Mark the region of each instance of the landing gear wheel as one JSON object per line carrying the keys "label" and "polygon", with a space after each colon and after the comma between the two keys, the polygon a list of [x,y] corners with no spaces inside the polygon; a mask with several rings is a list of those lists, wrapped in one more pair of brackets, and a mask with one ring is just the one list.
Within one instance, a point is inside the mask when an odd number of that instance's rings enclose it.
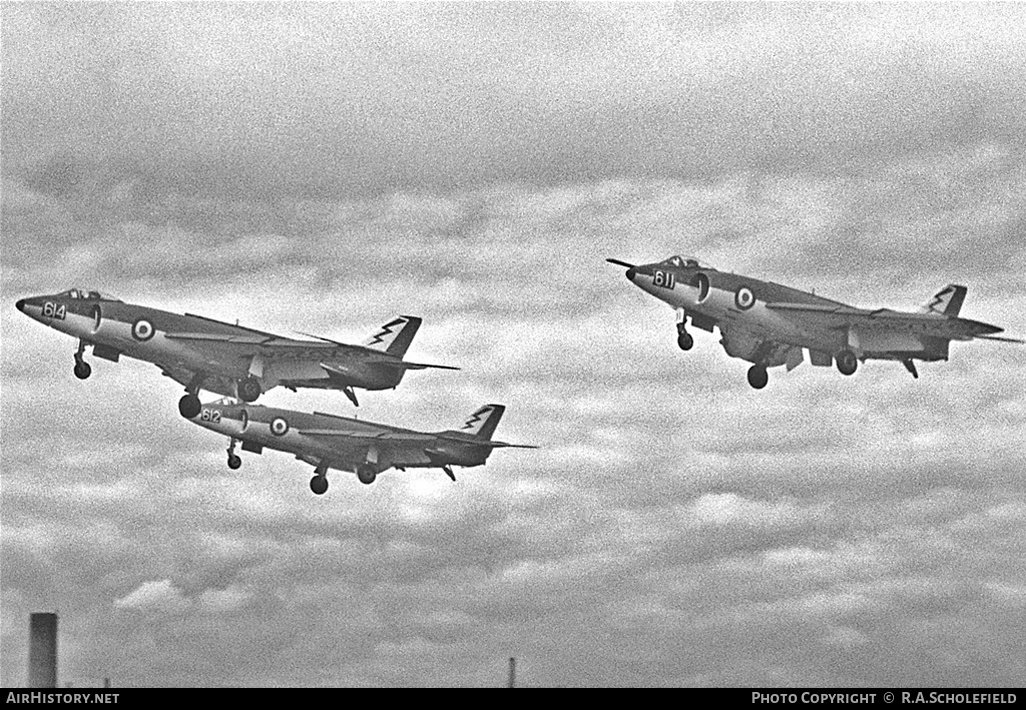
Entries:
{"label": "landing gear wheel", "polygon": [[197,416],[201,410],[201,404],[199,398],[194,394],[186,394],[179,400],[179,410],[181,415],[187,419],[191,419]]}
{"label": "landing gear wheel", "polygon": [[768,374],[765,367],[758,365],[753,365],[748,371],[747,378],[750,385],[755,389],[762,389],[768,384]]}
{"label": "landing gear wheel", "polygon": [[244,401],[248,403],[256,401],[262,393],[262,388],[259,381],[253,377],[249,377],[238,382],[237,389],[239,397]]}
{"label": "landing gear wheel", "polygon": [[239,469],[242,465],[242,461],[239,456],[234,454],[230,454],[228,458],[227,464],[230,469],[235,470]]}
{"label": "landing gear wheel", "polygon": [[838,371],[847,376],[851,375],[855,373],[858,365],[858,359],[854,352],[846,349],[837,354],[836,359]]}
{"label": "landing gear wheel", "polygon": [[678,336],[677,343],[681,350],[688,351],[693,347],[694,343],[693,337],[685,331],[681,331]]}
{"label": "landing gear wheel", "polygon": [[91,374],[91,366],[83,360],[76,361],[73,371],[76,377],[81,380],[87,379]]}
{"label": "landing gear wheel", "polygon": [[357,469],[357,475],[360,482],[368,485],[374,482],[376,478],[376,472],[371,468],[362,466]]}
{"label": "landing gear wheel", "polygon": [[310,487],[313,493],[317,495],[322,495],[328,490],[328,481],[326,476],[318,474],[312,477],[310,483]]}

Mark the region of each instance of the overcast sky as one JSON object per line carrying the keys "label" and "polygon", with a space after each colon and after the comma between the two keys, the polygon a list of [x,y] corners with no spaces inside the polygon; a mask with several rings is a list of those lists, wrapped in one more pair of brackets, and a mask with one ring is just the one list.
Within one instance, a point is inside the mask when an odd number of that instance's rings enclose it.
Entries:
{"label": "overcast sky", "polygon": [[[745,362],[726,357],[716,337],[699,330],[692,352],[676,349],[672,310],[630,285],[606,257],[646,263],[683,252],[723,268],[810,289],[853,305],[914,310],[948,282],[969,287],[962,314],[1026,337],[1026,9],[1020,3],[931,5],[531,4],[2,4],[2,18],[2,308],[2,489],[0,686],[25,683],[29,612],[60,612],[60,682],[84,685],[233,685],[502,686],[511,655],[523,686],[1021,686],[1026,672],[1026,399],[1026,347],[984,342],[952,344],[950,362],[922,364],[916,381],[897,363],[869,361],[850,379],[829,368],[773,369],[765,391],[748,387]],[[225,440],[179,417],[180,387],[146,362],[95,360],[87,383],[72,376],[74,341],[17,313],[16,299],[75,286],[99,289],[131,302],[205,315],[289,336],[298,330],[357,343],[397,313],[425,318],[409,356],[463,370],[412,372],[396,391],[361,394],[360,417],[418,429],[445,429],[488,401],[509,406],[497,437],[543,448],[495,451],[486,467],[459,471],[455,485],[439,471],[386,472],[370,488],[337,471],[325,497],[309,492],[310,467],[282,453],[246,454],[239,472],[225,467]],[[339,393],[272,391],[263,404],[353,414]]]}

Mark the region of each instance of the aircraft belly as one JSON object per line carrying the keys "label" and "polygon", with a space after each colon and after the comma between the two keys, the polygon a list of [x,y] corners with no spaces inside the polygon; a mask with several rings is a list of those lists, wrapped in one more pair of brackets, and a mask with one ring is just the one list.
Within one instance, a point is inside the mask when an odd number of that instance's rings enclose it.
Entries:
{"label": "aircraft belly", "polygon": [[148,340],[140,341],[132,336],[132,325],[118,322],[116,331],[111,338],[105,338],[106,342],[121,350],[130,357],[159,364],[170,363],[194,372],[205,372],[212,375],[221,375],[235,379],[246,376],[246,367],[239,363],[234,353],[218,353],[201,351],[185,342],[166,338],[164,333],[158,331]]}
{"label": "aircraft belly", "polygon": [[279,450],[294,454],[303,458],[308,458],[318,461],[326,460],[331,461],[347,461],[353,458],[356,453],[354,448],[339,445],[339,443],[300,434],[295,429],[291,429],[281,436],[271,433],[269,426],[263,423],[254,428],[252,423],[244,438],[268,448]]}
{"label": "aircraft belly", "polygon": [[[357,359],[350,358],[343,360],[322,360],[332,367],[337,378],[353,386],[368,390],[375,390],[388,389],[397,386],[404,370],[364,362]],[[321,359],[316,364],[322,378],[329,375],[320,366]]]}
{"label": "aircraft belly", "polygon": [[422,448],[409,448],[391,451],[381,456],[378,462],[386,467],[425,467],[433,465],[430,459],[424,452]]}
{"label": "aircraft belly", "polygon": [[925,350],[924,343],[918,335],[890,330],[867,329],[857,331],[858,340],[861,351],[869,355],[886,354],[890,352],[900,352],[905,353]]}
{"label": "aircraft belly", "polygon": [[265,382],[296,381],[328,379],[328,374],[320,365],[318,360],[298,360],[294,359],[280,360],[275,359],[264,363],[263,373]]}

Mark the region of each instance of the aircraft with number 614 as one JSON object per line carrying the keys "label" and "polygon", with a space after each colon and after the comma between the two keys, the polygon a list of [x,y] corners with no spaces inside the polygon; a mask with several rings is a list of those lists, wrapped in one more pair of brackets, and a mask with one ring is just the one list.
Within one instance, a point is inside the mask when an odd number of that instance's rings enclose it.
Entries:
{"label": "aircraft with number 614", "polygon": [[92,290],[74,288],[57,294],[25,298],[16,303],[17,309],[37,321],[79,339],[73,372],[80,380],[90,377],[92,367],[82,358],[87,345],[96,357],[117,362],[122,355],[156,364],[165,374],[185,386],[186,392],[178,404],[181,415],[190,419],[200,414],[201,404],[197,393],[202,389],[252,402],[272,387],[338,389],[358,406],[354,389],[377,390],[396,388],[406,371],[433,368],[459,370],[455,367],[417,363],[402,360],[423,320],[412,316],[398,316],[384,325],[361,345],[351,345],[312,335],[316,340],[296,340],[191,314],[180,315],[149,307],[130,304]]}
{"label": "aircraft with number 614", "polygon": [[688,317],[693,327],[711,332],[718,326],[726,354],[753,363],[748,372],[748,383],[757,390],[767,386],[767,368],[785,365],[788,372],[804,362],[803,349],[808,349],[812,366],[829,367],[835,362],[842,375],[854,375],[860,361],[879,359],[900,361],[915,379],[919,376],[913,360],[933,361],[948,360],[950,340],[967,341],[975,338],[1020,343],[1024,341],[995,336],[1002,328],[957,316],[967,293],[966,286],[951,284],[939,291],[917,312],[902,312],[884,308],[872,310],[853,307],[787,286],[717,270],[691,257],[674,256],[658,263],[637,265],[611,258],[607,262],[627,268],[626,276],[633,284],[675,308],[679,347],[685,351],[693,348],[693,338],[686,328]]}
{"label": "aircraft with number 614", "polygon": [[315,467],[315,474],[310,483],[311,490],[319,496],[328,489],[327,470],[331,468],[355,472],[363,484],[373,484],[378,474],[390,468],[404,471],[408,468],[440,468],[455,482],[452,466],[473,467],[485,464],[493,449],[508,447],[533,449],[538,447],[492,440],[492,436],[505,410],[504,405],[492,404],[483,406],[470,415],[460,429],[427,433],[317,412],[313,414],[243,403],[227,399],[202,406],[200,412],[190,420],[203,427],[228,436],[228,467],[234,470],[242,466],[241,458],[234,451],[238,441],[242,450],[259,454],[264,447],[287,452]]}

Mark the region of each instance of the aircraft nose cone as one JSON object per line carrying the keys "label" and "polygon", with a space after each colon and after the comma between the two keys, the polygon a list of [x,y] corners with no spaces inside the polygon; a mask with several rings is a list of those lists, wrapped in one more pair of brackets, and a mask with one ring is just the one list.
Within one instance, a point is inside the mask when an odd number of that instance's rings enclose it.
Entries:
{"label": "aircraft nose cone", "polygon": [[24,312],[25,304],[27,302],[23,299],[16,301],[16,307],[19,311]]}
{"label": "aircraft nose cone", "polygon": [[636,275],[636,267],[630,267],[626,272],[626,277],[629,281],[633,282]]}

